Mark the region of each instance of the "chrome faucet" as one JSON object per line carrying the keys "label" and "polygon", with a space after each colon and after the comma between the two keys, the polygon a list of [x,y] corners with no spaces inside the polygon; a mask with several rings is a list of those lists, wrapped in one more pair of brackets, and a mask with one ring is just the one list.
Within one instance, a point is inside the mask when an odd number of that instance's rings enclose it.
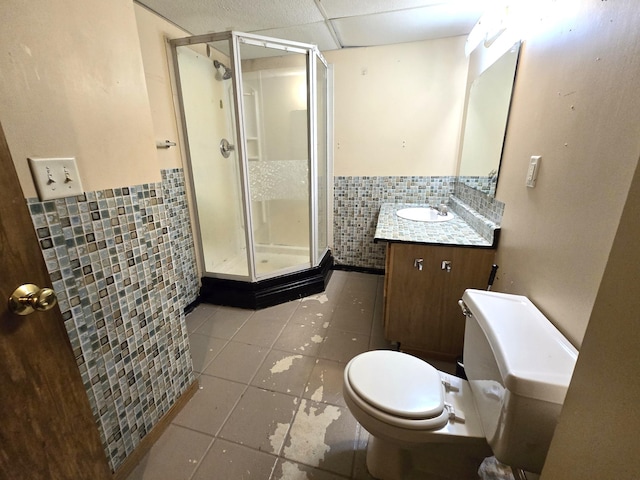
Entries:
{"label": "chrome faucet", "polygon": [[448,208],[446,204],[442,203],[437,207],[435,206],[431,206],[431,208],[438,211],[438,215],[441,216],[447,216],[448,212]]}

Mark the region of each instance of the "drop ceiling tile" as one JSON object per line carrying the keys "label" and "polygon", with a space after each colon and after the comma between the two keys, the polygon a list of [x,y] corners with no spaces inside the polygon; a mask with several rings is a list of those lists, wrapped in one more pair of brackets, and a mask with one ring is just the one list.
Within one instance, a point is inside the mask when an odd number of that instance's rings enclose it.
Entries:
{"label": "drop ceiling tile", "polygon": [[333,19],[338,18],[372,14],[419,7],[443,3],[443,0],[351,0],[347,1],[341,0],[322,0],[322,6],[329,18]]}
{"label": "drop ceiling tile", "polygon": [[325,22],[318,22],[310,24],[294,26],[290,27],[266,30],[252,32],[252,33],[284,39],[317,45],[321,51],[325,51],[339,49],[340,47],[336,42]]}
{"label": "drop ceiling tile", "polygon": [[482,14],[482,8],[468,9],[462,12],[453,4],[418,8],[363,16],[342,18],[331,21],[343,47],[373,46],[447,37],[468,34]]}
{"label": "drop ceiling tile", "polygon": [[193,34],[201,34],[231,30],[252,31],[272,29],[319,22],[325,20],[313,0],[286,0],[257,2],[253,0],[192,0],[188,1],[162,0],[141,0],[143,4]]}

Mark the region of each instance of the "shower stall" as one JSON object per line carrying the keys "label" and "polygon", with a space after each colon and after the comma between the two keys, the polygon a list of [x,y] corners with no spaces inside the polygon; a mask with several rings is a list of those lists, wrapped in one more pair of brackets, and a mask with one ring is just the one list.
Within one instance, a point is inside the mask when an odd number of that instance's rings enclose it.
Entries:
{"label": "shower stall", "polygon": [[316,47],[312,45],[238,32],[226,32],[171,40],[180,108],[198,236],[196,243],[203,275],[200,299],[207,302],[249,308],[261,308],[322,291],[326,285],[333,261],[329,247],[329,191],[330,167],[328,143],[329,98],[328,65]]}

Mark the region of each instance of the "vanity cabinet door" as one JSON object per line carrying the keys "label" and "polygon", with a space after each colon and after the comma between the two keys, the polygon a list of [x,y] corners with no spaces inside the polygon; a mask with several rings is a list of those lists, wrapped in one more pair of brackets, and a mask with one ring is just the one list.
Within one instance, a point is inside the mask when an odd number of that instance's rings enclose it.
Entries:
{"label": "vanity cabinet door", "polygon": [[413,351],[434,357],[451,360],[462,354],[465,320],[457,303],[466,288],[486,289],[495,251],[491,249],[422,245],[399,243],[390,243],[387,247],[384,316],[387,340],[400,342],[402,350]]}

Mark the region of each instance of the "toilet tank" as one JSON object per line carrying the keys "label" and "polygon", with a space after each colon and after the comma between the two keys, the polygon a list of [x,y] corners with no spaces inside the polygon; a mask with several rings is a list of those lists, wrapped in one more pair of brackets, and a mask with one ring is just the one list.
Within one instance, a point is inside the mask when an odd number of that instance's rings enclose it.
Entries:
{"label": "toilet tank", "polygon": [[523,296],[478,290],[466,290],[462,299],[466,320],[464,351],[465,372],[470,384],[487,440],[497,459],[503,463],[535,473],[541,472],[579,352],[570,343],[534,305],[529,299]]}

